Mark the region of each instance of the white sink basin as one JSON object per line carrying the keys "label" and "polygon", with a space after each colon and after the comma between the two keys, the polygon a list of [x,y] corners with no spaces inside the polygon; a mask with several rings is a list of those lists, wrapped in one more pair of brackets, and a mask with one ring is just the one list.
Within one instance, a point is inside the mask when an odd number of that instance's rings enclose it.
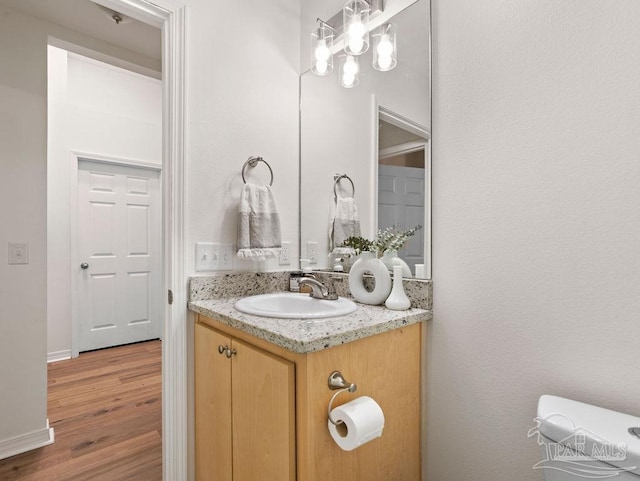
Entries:
{"label": "white sink basin", "polygon": [[315,299],[304,293],[275,293],[252,296],[241,299],[234,304],[235,309],[244,313],[266,317],[293,319],[312,319],[342,316],[354,312],[357,308],[356,304],[350,300],[341,297],[336,300],[325,300]]}

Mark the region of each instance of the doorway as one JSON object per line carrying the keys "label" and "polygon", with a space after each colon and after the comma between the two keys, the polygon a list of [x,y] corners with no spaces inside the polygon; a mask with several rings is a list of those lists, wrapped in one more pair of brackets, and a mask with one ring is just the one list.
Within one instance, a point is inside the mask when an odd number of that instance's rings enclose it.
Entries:
{"label": "doorway", "polygon": [[398,256],[404,260],[413,273],[417,264],[426,266],[425,272],[430,272],[430,249],[428,244],[430,224],[430,136],[425,128],[383,107],[379,107],[378,120],[378,132],[377,221],[378,229],[393,228],[399,231],[406,231],[417,226],[423,226],[407,242],[403,248],[398,251]]}
{"label": "doorway", "polygon": [[[15,68],[5,70],[16,73],[15,78],[21,80],[21,91],[29,94],[11,97],[10,107],[24,101],[29,102],[15,108],[21,114],[14,119],[14,128],[10,130],[16,140],[14,144],[9,138],[7,146],[23,146],[8,166],[19,172],[18,179],[27,179],[27,175],[35,175],[35,182],[25,181],[9,192],[14,198],[26,200],[17,211],[23,221],[15,224],[33,240],[30,260],[33,265],[22,270],[25,276],[10,293],[33,296],[33,313],[38,323],[20,323],[29,326],[18,333],[31,329],[32,337],[28,343],[16,343],[15,349],[24,349],[24,366],[16,367],[12,380],[23,378],[7,396],[10,407],[19,406],[22,398],[24,409],[14,409],[22,414],[13,422],[18,431],[33,427],[44,433],[46,424],[46,388],[41,384],[46,368],[42,363],[46,356],[46,327],[43,320],[46,315],[46,249],[50,242],[44,229],[46,198],[46,102],[46,48],[48,36],[63,37],[64,22],[79,18],[77,11],[68,9],[69,1],[43,2],[36,0],[0,0],[7,8],[16,10],[40,7],[48,8],[58,15],[58,20],[50,20],[30,12],[18,13],[19,23],[9,21],[8,33],[20,42],[19,48],[12,45],[10,51],[15,53]],[[186,338],[186,305],[187,289],[184,272],[184,187],[185,23],[185,5],[179,0],[99,0],[100,4],[120,10],[128,16],[162,31],[162,76],[164,80],[162,99],[162,158],[164,167],[162,182],[165,203],[163,207],[164,242],[163,247],[164,271],[162,277],[163,291],[172,290],[173,304],[163,301],[163,365],[168,367],[163,370],[163,448],[165,453],[164,478],[179,481],[186,479],[187,441]],[[38,447],[40,440],[25,435],[19,438],[21,451]],[[28,15],[37,18],[27,27],[23,21]],[[76,43],[79,36],[74,34],[62,39]],[[22,288],[33,279],[33,292]],[[90,29],[86,35],[98,34]],[[21,303],[13,301],[11,308]],[[68,170],[59,175],[68,175]]]}
{"label": "doorway", "polygon": [[[128,338],[117,335],[123,331],[115,327],[129,315],[124,310],[128,294],[124,291],[125,277],[140,289],[147,280],[147,295],[155,304],[144,309],[141,299],[136,299],[136,315],[129,319],[138,330],[151,330],[140,314],[145,309],[152,317],[157,339],[161,330],[161,281],[162,275],[160,174],[162,167],[162,83],[159,72],[149,75],[136,72],[135,67],[122,60],[107,58],[98,52],[90,53],[92,57],[75,53],[76,47],[67,44],[65,49],[51,44],[48,48],[48,131],[47,230],[48,361],[76,357],[82,351],[125,343]],[[138,217],[152,213],[147,230],[153,226],[153,236],[143,239],[154,252],[123,254],[128,248],[123,242],[139,242],[125,237],[136,224],[128,225],[127,216]],[[137,274],[131,278],[119,263],[121,259],[129,259],[129,272]],[[142,274],[150,271],[142,263],[154,262],[153,274],[145,279]],[[104,316],[113,318],[108,322],[93,323]],[[91,185],[90,191],[77,190],[85,184]],[[79,169],[80,165],[91,166],[90,171]],[[110,292],[113,300],[110,306],[106,304]],[[96,246],[86,245],[90,236]],[[154,204],[145,206],[151,195]],[[105,245],[116,240],[120,245]],[[131,246],[136,251],[149,249]],[[150,179],[148,171],[155,172]],[[123,174],[128,168],[131,175]],[[99,251],[89,253],[94,247]]]}

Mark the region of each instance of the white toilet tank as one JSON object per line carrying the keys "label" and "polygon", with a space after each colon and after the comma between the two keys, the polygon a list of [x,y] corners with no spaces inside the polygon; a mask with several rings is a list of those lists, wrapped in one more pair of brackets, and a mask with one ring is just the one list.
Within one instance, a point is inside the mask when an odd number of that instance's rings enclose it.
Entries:
{"label": "white toilet tank", "polygon": [[533,469],[544,471],[545,481],[573,481],[595,479],[610,479],[614,481],[640,481],[640,418],[571,400],[544,394],[539,400],[536,422],[537,426],[530,431],[529,436],[537,438],[542,450],[542,460]]}

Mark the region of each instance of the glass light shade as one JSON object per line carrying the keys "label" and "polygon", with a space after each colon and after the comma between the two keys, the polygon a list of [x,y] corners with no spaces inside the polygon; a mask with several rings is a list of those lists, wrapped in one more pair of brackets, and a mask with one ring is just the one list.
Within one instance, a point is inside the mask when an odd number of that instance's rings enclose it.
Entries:
{"label": "glass light shade", "polygon": [[367,51],[369,46],[369,33],[368,29],[370,9],[369,4],[363,0],[350,0],[343,6],[344,44],[344,49],[347,54],[354,55],[360,55]]}
{"label": "glass light shade", "polygon": [[359,65],[357,57],[350,55],[346,55],[345,59],[341,66],[340,70],[340,74],[339,78],[341,86],[347,88],[352,88],[356,87],[359,83]]}
{"label": "glass light shade", "polygon": [[395,25],[390,23],[386,23],[377,28],[372,34],[373,68],[379,71],[388,71],[394,68],[397,64],[397,56],[396,37],[397,29]]}
{"label": "glass light shade", "polygon": [[333,70],[333,47],[334,33],[332,27],[322,22],[320,26],[316,31],[311,34],[310,52],[311,62],[311,72],[321,76],[330,74]]}

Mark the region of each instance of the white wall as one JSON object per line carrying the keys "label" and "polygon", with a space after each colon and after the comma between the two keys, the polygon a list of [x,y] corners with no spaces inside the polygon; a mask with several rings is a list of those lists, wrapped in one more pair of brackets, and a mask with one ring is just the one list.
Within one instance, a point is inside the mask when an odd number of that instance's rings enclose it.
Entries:
{"label": "white wall", "polygon": [[72,180],[76,178],[77,162],[72,152],[162,165],[162,86],[161,81],[54,47],[48,46],[49,85],[48,192],[48,239],[47,243],[48,287],[47,309],[48,327],[47,353],[50,360],[66,358],[71,354],[72,319],[71,292],[72,287],[71,268],[72,213],[70,209],[74,186]]}
{"label": "white wall", "polygon": [[[0,211],[0,383],[3,389],[0,398],[0,442],[46,429],[46,362],[47,344],[46,307],[46,221],[47,89],[47,40],[49,35],[112,55],[121,56],[129,61],[132,53],[68,31],[61,27],[28,17],[0,6],[0,131],[0,203],[4,206]],[[7,261],[7,242],[29,242],[29,264],[8,266]]]}
{"label": "white wall", "polygon": [[432,0],[434,33],[433,190],[434,315],[429,340],[428,457],[429,481],[542,480],[542,474],[531,469],[541,458],[535,441],[527,438],[540,394],[556,394],[639,416],[640,262],[640,62],[639,2],[631,0],[516,1]]}
{"label": "white wall", "polygon": [[[45,240],[46,174],[44,161],[46,157],[46,79],[45,73],[46,58],[45,37],[23,35],[21,22],[4,15],[0,9],[0,80],[0,203],[0,274],[0,377],[2,388],[0,399],[0,441],[44,428],[46,424],[46,304],[45,292],[46,274]],[[8,265],[8,242],[27,242],[29,246],[29,265]],[[21,49],[32,52],[31,56],[18,55]]]}
{"label": "white wall", "polygon": [[[213,2],[206,0],[188,0],[187,95],[187,221],[187,274],[194,274],[195,243],[200,241],[236,243],[239,193],[242,187],[241,168],[250,155],[260,155],[271,165],[275,177],[273,191],[280,211],[283,241],[292,241],[291,257],[293,266],[278,266],[276,259],[257,265],[234,256],[234,271],[290,269],[298,263],[298,106],[299,30],[300,8],[297,0],[281,0],[275,3],[256,0],[237,2]],[[260,163],[251,174],[254,183],[269,182],[268,168]]]}

